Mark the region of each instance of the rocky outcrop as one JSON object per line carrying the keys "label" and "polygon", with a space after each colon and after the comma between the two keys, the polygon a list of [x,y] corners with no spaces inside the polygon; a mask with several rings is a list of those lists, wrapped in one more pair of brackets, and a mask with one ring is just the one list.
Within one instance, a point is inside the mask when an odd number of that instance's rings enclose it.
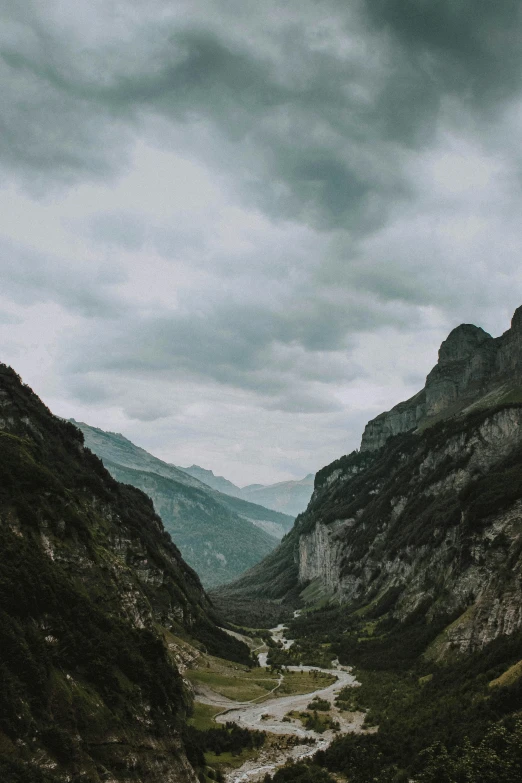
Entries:
{"label": "rocky outcrop", "polygon": [[455,328],[441,345],[437,363],[427,376],[424,389],[407,401],[378,416],[367,424],[361,440],[361,451],[371,451],[381,448],[390,437],[425,426],[441,418],[455,415],[472,405],[490,406],[493,401],[500,401],[519,389],[522,383],[522,307],[514,313],[510,329],[498,338],[493,338],[481,328],[468,324],[463,324]]}

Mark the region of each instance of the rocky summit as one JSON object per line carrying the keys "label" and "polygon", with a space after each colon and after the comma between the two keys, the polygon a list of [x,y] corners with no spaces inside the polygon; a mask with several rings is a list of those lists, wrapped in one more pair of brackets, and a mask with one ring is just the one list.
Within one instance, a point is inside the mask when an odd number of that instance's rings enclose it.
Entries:
{"label": "rocky summit", "polygon": [[511,401],[522,401],[522,306],[514,314],[510,329],[498,338],[493,338],[481,328],[468,324],[462,324],[454,329],[440,347],[438,361],[426,378],[425,387],[410,399],[381,414],[367,424],[362,437],[361,451],[371,451],[380,448],[392,436],[434,423],[442,418],[450,417],[461,412]]}

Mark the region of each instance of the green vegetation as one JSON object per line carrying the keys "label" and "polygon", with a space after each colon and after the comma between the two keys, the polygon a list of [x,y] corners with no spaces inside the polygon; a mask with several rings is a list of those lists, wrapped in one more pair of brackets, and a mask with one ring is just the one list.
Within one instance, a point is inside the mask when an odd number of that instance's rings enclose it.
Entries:
{"label": "green vegetation", "polygon": [[222,673],[209,669],[198,669],[188,673],[189,679],[193,682],[200,683],[207,686],[217,693],[234,700],[241,701],[262,701],[277,687],[279,678],[265,674],[264,670],[250,671],[236,671],[234,676],[228,670]]}
{"label": "green vegetation", "polygon": [[282,684],[278,690],[274,695],[301,694],[305,694],[319,688],[325,688],[334,683],[336,679],[334,675],[313,670],[308,672],[285,672]]}
{"label": "green vegetation", "polygon": [[107,468],[117,480],[135,486],[149,495],[168,532],[179,547],[185,560],[194,568],[207,588],[231,581],[271,552],[277,544],[277,540],[234,511],[211,492],[201,488],[188,486],[165,476],[145,470],[134,469],[106,461]]}
{"label": "green vegetation", "polygon": [[319,714],[314,704],[308,705],[308,711],[300,711],[302,712],[293,711],[289,713],[285,717],[297,719],[301,722],[305,729],[321,734],[328,730],[340,731],[340,724],[330,715]]}
{"label": "green vegetation", "polygon": [[264,745],[266,736],[264,732],[244,729],[231,722],[227,722],[224,726],[202,730],[197,729],[192,726],[185,726],[183,730],[183,738],[188,758],[194,767],[212,780],[220,781],[224,780],[221,770],[226,767],[240,765],[250,755]]}
{"label": "green vegetation", "polygon": [[268,523],[268,527],[288,531],[294,522],[292,517],[220,492],[203,483],[186,471],[164,462],[135,445],[123,436],[79,423],[77,425],[84,434],[86,445],[103,460],[105,466],[118,481],[136,486],[152,498],[157,512],[188,563],[194,568],[207,588],[231,581],[274,549],[278,542],[277,538],[261,529],[254,522]]}
{"label": "green vegetation", "polygon": [[230,699],[240,701],[254,701],[260,704],[267,699],[284,695],[303,694],[316,690],[320,684],[323,688],[335,682],[335,676],[315,671],[310,672],[269,670],[259,668],[251,669],[216,657],[203,655],[198,660],[194,667],[187,672],[187,676],[193,683],[205,686],[217,693]]}
{"label": "green vegetation", "polygon": [[191,716],[188,720],[188,725],[193,727],[201,731],[217,727],[218,725],[215,720],[216,715],[220,714],[223,710],[223,708],[198,702],[194,702]]}
{"label": "green vegetation", "polygon": [[238,584],[237,582],[231,585],[223,586],[209,591],[209,595],[216,609],[220,616],[239,626],[254,626],[259,629],[269,629],[287,621],[293,616],[291,608],[276,601],[262,599],[254,599],[235,594],[234,584]]}
{"label": "green vegetation", "polygon": [[317,696],[307,705],[307,710],[318,711],[329,711],[331,708],[331,703],[327,700],[321,698]]}
{"label": "green vegetation", "polygon": [[[284,649],[281,642],[277,642],[272,639],[267,640],[268,651],[267,658],[267,664],[274,668],[281,668],[287,666],[305,665],[306,666],[315,666],[321,668],[331,668],[333,656],[330,647],[328,643],[320,645],[314,640],[309,640],[306,636],[296,640],[290,648]],[[307,622],[304,616],[301,620],[301,626]]]}

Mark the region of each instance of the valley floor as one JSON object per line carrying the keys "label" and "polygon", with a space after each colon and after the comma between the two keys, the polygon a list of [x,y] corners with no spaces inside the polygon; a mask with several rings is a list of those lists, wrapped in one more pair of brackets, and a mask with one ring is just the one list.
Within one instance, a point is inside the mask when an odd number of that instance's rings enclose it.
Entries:
{"label": "valley floor", "polygon": [[[363,732],[364,712],[343,712],[333,702],[343,688],[359,685],[348,667],[342,667],[336,661],[332,664],[335,668],[323,668],[308,666],[287,666],[283,672],[274,673],[266,668],[266,648],[262,644],[257,647],[261,668],[249,671],[239,667],[231,667],[218,659],[200,661],[200,668],[187,673],[195,689],[197,706],[193,725],[205,726],[233,722],[244,728],[268,732],[268,740],[263,748],[245,759],[215,759],[222,768],[242,762],[240,766],[226,771],[226,783],[254,783],[263,779],[265,773],[272,773],[290,758],[296,760],[311,756],[318,750],[326,748],[340,733]],[[329,709],[320,713],[318,731],[305,726],[311,701],[320,699],[329,703]],[[293,643],[284,636],[284,626],[278,626],[271,630],[272,639],[288,648]]]}

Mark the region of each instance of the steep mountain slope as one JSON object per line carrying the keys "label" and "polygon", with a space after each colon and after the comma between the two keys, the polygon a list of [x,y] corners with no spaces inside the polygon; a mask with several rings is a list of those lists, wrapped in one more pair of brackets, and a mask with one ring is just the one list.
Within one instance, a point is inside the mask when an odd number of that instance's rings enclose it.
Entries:
{"label": "steep mountain slope", "polygon": [[221,600],[244,599],[253,596],[295,602],[297,593],[310,602],[328,598],[355,607],[370,607],[373,615],[401,623],[420,616],[427,622],[445,620],[428,654],[439,658],[456,649],[464,651],[478,650],[496,638],[522,628],[522,403],[518,401],[522,368],[522,308],[513,317],[512,328],[496,341],[475,327],[459,326],[441,346],[438,365],[429,373],[425,389],[411,400],[372,421],[366,428],[361,451],[343,457],[317,473],[312,501],[278,549],[234,584],[217,592]]}
{"label": "steep mountain slope", "polygon": [[105,466],[117,480],[139,488],[150,497],[167,530],[179,547],[184,559],[196,570],[206,588],[215,586],[239,575],[272,551],[276,543],[275,539],[269,536],[265,532],[239,516],[197,487],[188,487],[156,473],[131,469],[106,461]]}
{"label": "steep mountain slope", "polygon": [[305,478],[299,481],[290,481],[280,482],[273,485],[260,485],[256,484],[247,486],[241,489],[241,496],[250,501],[296,516],[305,510],[312,494],[314,485],[314,474],[308,474]]}
{"label": "steep mountain slope", "polygon": [[252,484],[241,488],[221,476],[214,475],[213,471],[202,468],[196,465],[180,469],[214,489],[226,494],[287,514],[293,517],[305,510],[312,494],[314,483],[314,475],[310,474],[300,481],[290,481],[280,482],[272,485]]}
{"label": "steep mountain slope", "polygon": [[86,444],[99,456],[114,477],[141,489],[150,496],[168,531],[173,537],[187,562],[196,570],[206,587],[214,586],[235,578],[254,564],[258,562],[276,546],[278,540],[270,534],[272,528],[288,530],[293,520],[275,512],[217,492],[176,467],[158,459],[119,434],[106,432],[82,423],[73,422],[83,431]]}
{"label": "steep mountain slope", "polygon": [[216,627],[210,604],[194,571],[185,564],[146,496],[137,489],[116,483],[96,456],[83,446],[83,435],[71,424],[56,418],[10,368],[0,364],[0,676],[0,779],[14,783],[18,781],[41,783],[124,781],[147,783],[196,783],[196,777],[186,757],[180,733],[191,700],[163,637],[165,630],[203,642],[208,650],[245,660],[249,651]]}

